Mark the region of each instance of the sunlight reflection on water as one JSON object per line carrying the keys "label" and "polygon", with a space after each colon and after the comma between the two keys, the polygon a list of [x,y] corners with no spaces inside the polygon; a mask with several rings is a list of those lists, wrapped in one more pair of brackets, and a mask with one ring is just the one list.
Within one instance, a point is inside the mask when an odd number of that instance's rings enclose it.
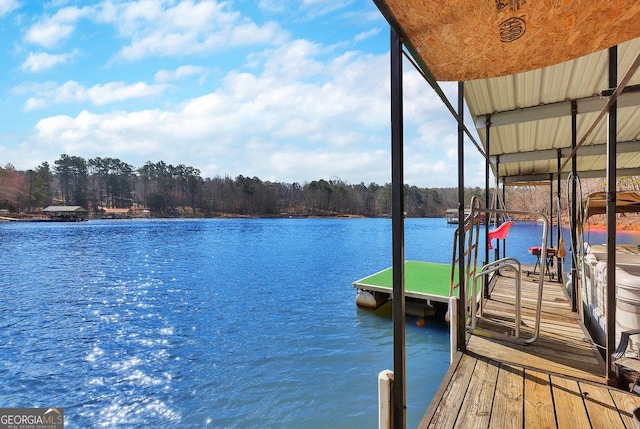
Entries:
{"label": "sunlight reflection on water", "polygon": [[[377,425],[377,373],[393,366],[391,319],[356,310],[352,282],[391,265],[390,223],[388,219],[228,219],[199,220],[92,221],[79,224],[0,224],[0,321],[0,396],[5,407],[63,406],[69,427],[114,427],[319,428],[334,427],[367,428]],[[407,318],[407,371],[408,427],[416,427],[449,364],[448,330],[444,323],[429,321],[423,329],[415,326],[416,319]],[[448,262],[454,230],[442,219],[407,219],[406,258]],[[536,225],[515,225],[506,245],[528,259],[527,248],[539,233]]]}

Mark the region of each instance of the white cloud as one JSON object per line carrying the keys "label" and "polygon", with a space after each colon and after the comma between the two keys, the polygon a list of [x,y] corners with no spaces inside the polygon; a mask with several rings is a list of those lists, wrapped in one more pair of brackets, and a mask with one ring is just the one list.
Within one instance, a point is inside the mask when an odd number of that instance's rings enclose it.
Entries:
{"label": "white cloud", "polygon": [[189,65],[181,66],[174,70],[161,70],[156,72],[154,80],[157,82],[163,83],[175,81],[191,76],[196,75],[202,75],[205,71],[204,67]]}
{"label": "white cloud", "polygon": [[370,38],[379,34],[381,30],[380,28],[376,28],[363,32],[362,32],[358,34],[354,37],[354,42],[359,42]]}
{"label": "white cloud", "polygon": [[[372,2],[321,0],[267,0],[234,2],[207,0],[153,0],[76,2],[53,0],[14,19],[23,42],[13,41],[15,52],[8,68],[26,73],[51,71],[27,76],[40,82],[23,82],[14,87],[5,104],[25,107],[19,120],[9,120],[1,132],[2,157],[20,168],[31,168],[43,161],[54,161],[62,152],[87,158],[111,156],[141,167],[147,160],[195,166],[207,177],[242,174],[272,180],[293,182],[337,177],[352,183],[390,181],[390,151],[389,56],[344,50],[369,48],[376,53],[387,50],[386,23]],[[422,186],[456,186],[456,125],[438,98],[420,76],[405,62],[404,99],[406,182]],[[16,1],[0,0],[0,17],[19,6]],[[455,84],[444,84],[445,91],[455,100]],[[466,178],[478,176],[485,168],[475,168]],[[481,157],[467,165],[482,165]],[[72,4],[92,4],[85,7],[66,7]],[[44,9],[44,16],[32,14]]]}
{"label": "white cloud", "polygon": [[353,2],[353,0],[345,0],[338,2],[331,0],[260,0],[257,5],[261,10],[271,14],[275,14],[286,13],[290,19],[301,21],[308,21],[331,13],[340,10],[348,8]]}
{"label": "white cloud", "polygon": [[38,53],[30,53],[28,57],[19,68],[26,72],[33,73],[49,69],[54,67],[57,65],[67,63],[73,60],[78,56],[79,52],[76,48],[72,52],[61,54],[50,54],[42,52]]}
{"label": "white cloud", "polygon": [[129,44],[121,49],[119,55],[126,60],[136,60],[151,56],[182,56],[197,53],[226,51],[236,47],[258,44],[265,45],[282,42],[288,38],[288,33],[280,28],[278,24],[271,22],[259,25],[238,13],[230,9],[230,4],[225,2],[205,1],[195,3],[191,1],[182,1],[163,9],[162,3],[155,1],[142,1],[115,6],[103,9],[100,19],[116,26],[120,35],[131,40]]}
{"label": "white cloud", "polygon": [[307,15],[310,17],[316,17],[328,14],[337,10],[343,9],[349,6],[354,0],[345,0],[338,2],[331,0],[303,0],[302,3],[301,9],[306,11]]}
{"label": "white cloud", "polygon": [[265,61],[264,66],[266,75],[281,79],[301,79],[318,73],[323,69],[324,65],[316,57],[320,52],[321,46],[305,40],[296,40],[280,46],[273,50],[264,51],[262,55]]}
{"label": "white cloud", "polygon": [[81,8],[71,7],[61,9],[54,15],[38,22],[28,29],[25,35],[25,40],[29,43],[39,45],[49,49],[57,46],[72,34],[78,21],[92,13],[92,9],[88,7]]}
{"label": "white cloud", "polygon": [[4,17],[11,12],[16,9],[20,6],[18,2],[15,0],[0,0],[0,17]]}
{"label": "white cloud", "polygon": [[133,99],[154,96],[163,92],[167,88],[163,85],[149,85],[143,82],[139,82],[131,84],[126,84],[122,82],[113,82],[93,86],[88,88],[75,81],[68,81],[61,85],[57,85],[50,83],[40,85],[24,86],[14,92],[32,92],[38,95],[27,98],[24,109],[28,111],[39,109],[52,105],[67,103],[79,103],[88,102],[96,106],[125,101]]}
{"label": "white cloud", "polygon": [[[231,3],[139,1],[125,5],[106,2],[100,6],[100,14],[92,17],[115,26],[127,45],[119,54],[128,59],[218,51],[241,43],[263,43],[259,39],[265,37],[267,50],[250,54],[250,70],[234,70],[227,72],[220,85],[199,96],[150,109],[134,110],[126,101],[159,95],[171,85],[185,84],[191,78],[205,75],[209,66],[162,64],[154,77],[157,84],[110,82],[86,87],[74,79],[61,84],[22,85],[13,90],[29,97],[24,109],[31,110],[54,105],[76,103],[81,113],[46,117],[37,122],[33,135],[26,139],[21,152],[44,155],[49,162],[64,153],[90,158],[112,155],[139,167],[149,160],[190,165],[200,169],[205,177],[228,174],[257,176],[262,179],[292,182],[337,177],[353,183],[388,183],[390,176],[389,134],[390,124],[388,55],[367,55],[354,51],[335,55],[338,49],[303,39],[293,40],[276,23],[258,24],[229,9]],[[444,119],[448,113],[426,83],[408,66],[405,71],[406,181],[421,186],[455,186],[455,164],[446,155],[456,128],[453,120]],[[332,7],[329,1],[307,2],[300,7],[318,10]],[[356,35],[352,40],[364,40],[376,35],[376,29]],[[73,13],[66,21],[59,16],[59,22],[72,22]],[[456,87],[445,84],[445,91],[450,92]],[[101,106],[101,113],[89,106]],[[32,159],[26,168],[34,168]]]}
{"label": "white cloud", "polygon": [[142,0],[137,2],[116,3],[105,1],[95,6],[82,8],[72,7],[63,8],[52,16],[39,20],[25,32],[24,41],[49,49],[57,47],[74,33],[78,21],[85,18],[101,23],[113,25],[120,36],[129,42],[120,50],[119,56],[128,60],[136,60],[151,56],[183,56],[196,53],[209,52],[222,52],[239,46],[266,45],[284,42],[290,36],[276,22],[269,22],[259,25],[237,11],[232,10],[229,3],[212,1],[193,2],[188,0],[176,2],[161,2],[153,0]]}
{"label": "white cloud", "polygon": [[[42,153],[53,141],[58,145],[51,155],[54,159],[61,153],[70,153],[88,158],[99,156],[116,156],[135,165],[141,165],[148,160],[163,160],[168,163],[191,165],[202,170],[204,176],[250,174],[266,180],[299,181],[316,178],[341,177],[345,180],[388,181],[388,141],[372,137],[388,127],[388,100],[378,80],[384,78],[386,56],[365,56],[350,54],[317,68],[315,76],[322,79],[316,83],[291,79],[281,70],[280,78],[273,77],[279,66],[272,64],[272,68],[260,75],[230,72],[219,89],[170,108],[135,111],[120,110],[101,114],[84,111],[76,116],[63,115],[46,118],[38,122],[34,135],[25,143]],[[34,102],[63,102],[85,99],[97,104],[101,99],[94,93],[104,91],[112,100],[117,92],[105,85],[85,88],[75,82],[68,82],[64,85],[41,88]],[[317,51],[292,42],[290,49],[303,63]],[[194,71],[188,68],[167,72],[166,78]],[[119,84],[128,95],[133,90],[132,86]],[[355,81],[361,84],[357,87],[352,86]]]}
{"label": "white cloud", "polygon": [[41,109],[46,107],[47,105],[43,99],[41,99],[34,97],[30,97],[25,101],[24,110],[27,111],[31,111]]}
{"label": "white cloud", "polygon": [[165,86],[161,85],[149,85],[143,82],[138,82],[131,84],[126,84],[122,82],[111,82],[103,85],[94,85],[86,90],[86,99],[95,105],[101,105],[124,101],[137,98],[141,98],[158,95],[165,90]]}
{"label": "white cloud", "polygon": [[53,48],[62,40],[68,37],[74,31],[74,26],[70,24],[62,24],[54,22],[48,22],[46,23],[36,24],[28,30],[25,36],[25,40],[30,43],[42,46],[46,48]]}
{"label": "white cloud", "polygon": [[281,0],[259,0],[258,5],[259,9],[268,13],[273,14],[282,13],[286,11],[289,5],[285,1]]}
{"label": "white cloud", "polygon": [[[390,169],[381,171],[381,166],[390,166],[390,156],[388,152],[380,149],[367,151],[353,151],[339,152],[324,150],[304,151],[296,149],[280,151],[268,156],[267,161],[268,167],[265,171],[275,171],[272,176],[265,179],[275,181],[280,177],[288,177],[290,182],[303,182],[334,177],[338,177],[353,183],[363,182],[367,183],[376,182],[380,184],[390,182]],[[261,165],[257,163],[251,168],[260,169]]]}

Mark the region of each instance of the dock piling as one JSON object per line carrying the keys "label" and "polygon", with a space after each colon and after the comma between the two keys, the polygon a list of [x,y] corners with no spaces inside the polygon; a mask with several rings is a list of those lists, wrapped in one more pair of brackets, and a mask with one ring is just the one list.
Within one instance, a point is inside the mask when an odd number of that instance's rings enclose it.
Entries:
{"label": "dock piling", "polygon": [[387,369],[380,372],[378,376],[378,394],[379,416],[379,429],[391,429],[392,415],[392,394],[393,372]]}

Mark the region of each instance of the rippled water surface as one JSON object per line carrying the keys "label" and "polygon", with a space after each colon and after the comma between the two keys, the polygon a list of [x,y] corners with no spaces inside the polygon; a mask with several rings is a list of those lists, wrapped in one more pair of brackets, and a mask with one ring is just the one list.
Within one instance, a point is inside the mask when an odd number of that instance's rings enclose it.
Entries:
{"label": "rippled water surface", "polygon": [[[72,224],[0,223],[0,396],[3,407],[64,406],[67,427],[152,427],[279,428],[374,427],[377,423],[377,372],[392,367],[391,320],[356,310],[351,282],[390,265],[390,220],[239,219],[213,220],[94,221]],[[411,319],[407,326],[408,418],[411,426],[417,425],[448,364],[448,335],[444,324],[419,329]]]}
{"label": "rippled water surface", "polygon": [[[72,224],[28,223],[0,223],[0,405],[4,407],[64,406],[67,428],[115,427],[216,428],[369,428],[377,426],[377,373],[392,366],[392,320],[355,309],[353,281],[391,265],[391,225],[389,219],[235,219],[231,220],[174,220],[94,221]],[[416,319],[407,318],[407,369],[408,427],[416,427],[448,366],[448,332],[445,324],[429,321],[425,327],[416,327]],[[407,219],[406,258],[448,262],[454,229],[441,219]]]}

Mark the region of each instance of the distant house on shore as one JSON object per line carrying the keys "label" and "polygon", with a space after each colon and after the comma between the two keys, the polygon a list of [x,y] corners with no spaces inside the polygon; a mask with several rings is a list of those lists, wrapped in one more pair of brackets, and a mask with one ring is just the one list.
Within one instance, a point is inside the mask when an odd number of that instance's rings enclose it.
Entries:
{"label": "distant house on shore", "polygon": [[82,221],[87,220],[88,211],[80,206],[48,206],[42,211],[49,216],[50,220],[57,221]]}
{"label": "distant house on shore", "polygon": [[131,213],[131,209],[127,208],[105,208],[100,211],[103,219],[127,219],[132,217]]}

